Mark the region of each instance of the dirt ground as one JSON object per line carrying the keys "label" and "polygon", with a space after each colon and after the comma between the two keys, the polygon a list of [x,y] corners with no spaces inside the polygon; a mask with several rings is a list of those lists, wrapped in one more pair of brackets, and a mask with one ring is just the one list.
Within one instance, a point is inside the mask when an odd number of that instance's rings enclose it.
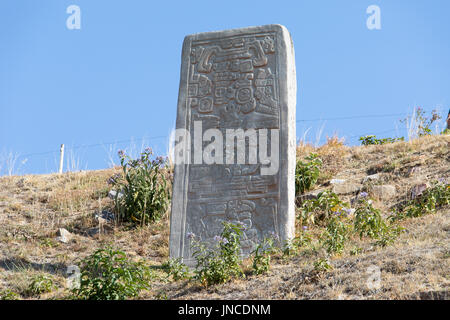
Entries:
{"label": "dirt ground", "polygon": [[[448,299],[450,290],[449,256],[450,207],[441,208],[436,214],[407,219],[399,224],[406,229],[393,244],[383,248],[374,245],[371,239],[351,238],[342,255],[328,256],[320,247],[302,250],[297,256],[287,259],[275,255],[269,274],[257,276],[250,273],[250,261],[246,261],[246,278],[206,288],[194,281],[165,282],[160,266],[168,259],[169,213],[160,221],[150,226],[136,228],[112,222],[100,224],[96,216],[112,208],[112,200],[107,196],[111,186],[106,182],[119,168],[105,170],[58,174],[0,177],[0,292],[13,291],[22,299],[59,299],[69,296],[66,286],[67,268],[106,244],[111,244],[124,251],[135,260],[145,260],[162,278],[155,281],[151,290],[142,292],[141,299]],[[413,141],[377,146],[345,147],[336,137],[320,148],[300,144],[297,149],[297,158],[302,158],[310,152],[317,152],[324,162],[316,189],[333,189],[330,179],[342,179],[369,193],[376,207],[387,217],[392,207],[410,198],[414,185],[431,183],[439,179],[450,180],[450,135],[424,137]],[[27,292],[31,279],[38,274],[44,274],[53,280],[55,287],[51,292],[37,296],[30,296]],[[395,194],[388,197],[378,196],[375,191],[377,185],[395,186]],[[316,272],[314,262],[321,258],[328,258],[332,269],[325,272]],[[59,227],[67,229],[73,236],[67,244],[56,240]],[[339,195],[342,199],[350,202],[356,193],[350,192]],[[364,181],[364,177],[378,173],[377,181]],[[320,231],[313,228],[309,231],[314,234]]]}

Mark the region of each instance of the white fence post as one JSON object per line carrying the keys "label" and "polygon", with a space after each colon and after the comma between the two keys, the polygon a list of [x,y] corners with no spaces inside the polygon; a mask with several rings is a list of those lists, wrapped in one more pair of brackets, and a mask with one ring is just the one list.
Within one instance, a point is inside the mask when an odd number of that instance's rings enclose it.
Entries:
{"label": "white fence post", "polygon": [[64,144],[61,144],[60,153],[60,159],[59,170],[59,174],[62,174],[63,170],[63,166],[64,154]]}

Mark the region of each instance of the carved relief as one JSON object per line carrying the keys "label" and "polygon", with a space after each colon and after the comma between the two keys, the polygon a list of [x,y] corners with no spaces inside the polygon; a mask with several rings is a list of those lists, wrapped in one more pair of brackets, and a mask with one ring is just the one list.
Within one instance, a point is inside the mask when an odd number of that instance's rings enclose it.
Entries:
{"label": "carved relief", "polygon": [[[280,115],[277,82],[276,37],[274,33],[267,32],[262,34],[244,35],[212,40],[192,41],[191,46],[188,88],[189,104],[191,115],[191,129],[194,121],[203,120],[207,127],[215,127],[224,132],[228,128],[256,129],[263,128],[279,128]],[[222,221],[241,222],[246,226],[242,242],[244,253],[249,253],[260,240],[271,232],[278,233],[276,219],[279,206],[279,176],[261,176],[259,165],[199,165],[191,164],[188,169],[189,180],[187,194],[186,221],[185,238],[190,231],[199,236],[202,241],[210,241],[222,231]]]}

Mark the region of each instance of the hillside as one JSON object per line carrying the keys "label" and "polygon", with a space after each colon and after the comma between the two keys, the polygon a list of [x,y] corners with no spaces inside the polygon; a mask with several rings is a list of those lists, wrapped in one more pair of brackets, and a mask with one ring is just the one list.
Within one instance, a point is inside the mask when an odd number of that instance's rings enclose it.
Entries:
{"label": "hillside", "polygon": [[[66,298],[69,292],[65,289],[67,268],[106,244],[112,244],[137,260],[143,260],[152,266],[158,276],[149,290],[141,292],[140,298],[149,299],[161,298],[176,299],[449,299],[450,287],[450,206],[439,207],[435,213],[399,220],[397,225],[405,229],[393,243],[386,246],[375,245],[373,239],[352,235],[341,254],[328,254],[316,241],[324,230],[320,225],[309,225],[307,231],[313,240],[311,245],[300,248],[295,255],[284,257],[280,254],[273,256],[269,273],[255,276],[251,271],[251,261],[244,261],[246,277],[206,288],[198,282],[185,280],[166,281],[160,265],[168,259],[169,220],[167,215],[152,226],[135,228],[106,219],[114,204],[108,196],[111,187],[107,182],[109,177],[121,171],[119,167],[106,170],[73,173],[0,177],[0,289],[0,297],[7,292],[13,292],[17,298],[28,299]],[[307,145],[297,146],[297,157],[301,159],[314,151],[323,161],[318,182],[314,188],[297,201],[299,206],[308,198],[315,198],[320,191],[333,190],[342,201],[354,204],[359,194],[367,192],[374,207],[380,210],[384,219],[388,219],[395,207],[400,207],[437,181],[450,181],[450,135],[422,137],[411,142],[399,142],[381,145],[346,147],[336,139],[330,139],[327,144],[318,148]],[[39,295],[30,293],[30,281],[43,274],[53,280],[53,289]],[[70,231],[70,237],[66,243],[57,238],[59,227]],[[367,284],[375,273],[380,272],[379,288]],[[321,268],[317,261],[327,261],[331,268]],[[299,224],[298,233],[303,232]]]}

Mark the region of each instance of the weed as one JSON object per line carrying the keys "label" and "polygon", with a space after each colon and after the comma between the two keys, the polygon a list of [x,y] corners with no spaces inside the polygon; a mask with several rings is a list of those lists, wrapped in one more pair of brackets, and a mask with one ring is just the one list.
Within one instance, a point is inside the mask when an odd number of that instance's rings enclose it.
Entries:
{"label": "weed", "polygon": [[147,148],[138,159],[134,160],[127,156],[123,151],[119,151],[123,175],[111,178],[110,182],[117,191],[115,198],[115,207],[117,214],[119,220],[128,221],[138,224],[144,225],[159,220],[166,212],[170,199],[168,180],[164,174],[162,169],[166,166],[167,160],[162,157],[151,158],[153,154],[151,149]]}
{"label": "weed", "polygon": [[340,200],[338,196],[334,193],[330,191],[324,191],[319,193],[316,199],[313,199],[305,201],[300,209],[300,214],[298,218],[300,219],[302,225],[311,224],[318,224],[321,222],[327,222],[331,215],[337,212],[349,212],[348,204]]}
{"label": "weed", "polygon": [[302,230],[298,236],[291,240],[285,242],[282,248],[282,254],[283,258],[287,258],[298,254],[301,247],[302,248],[311,245],[312,241],[312,237],[311,236],[307,231],[308,226],[304,226],[303,225]]}
{"label": "weed", "polygon": [[373,207],[372,203],[364,196],[359,202],[358,206],[355,212],[354,227],[355,232],[359,233],[360,238],[367,237],[378,240],[375,244],[383,247],[393,243],[403,229],[403,228],[393,225],[382,217],[380,210]]}
{"label": "weed", "polygon": [[166,293],[162,292],[158,292],[155,297],[156,300],[168,300],[168,297]]}
{"label": "weed", "polygon": [[418,217],[428,214],[432,214],[435,213],[437,208],[450,205],[450,184],[449,184],[442,180],[433,183],[432,187],[424,191],[423,194],[414,199],[410,200],[406,205],[400,208],[392,218],[394,220],[401,220],[399,219]]}
{"label": "weed", "polygon": [[343,252],[346,242],[349,238],[351,231],[352,226],[348,223],[347,218],[343,218],[337,215],[329,219],[328,224],[324,233],[322,234],[321,241],[328,253],[335,253],[339,254]]}
{"label": "weed", "polygon": [[432,129],[430,128],[432,124],[442,118],[435,109],[431,111],[431,117],[426,116],[426,111],[420,107],[416,107],[418,108],[414,110],[413,115],[399,121],[403,123],[406,123],[409,128],[409,132],[410,138],[418,136],[419,137],[430,135],[432,135]]}
{"label": "weed", "polygon": [[52,279],[49,277],[45,275],[38,275],[33,277],[28,287],[25,292],[27,296],[38,296],[44,293],[46,293],[51,292],[54,287],[55,289],[55,286]]}
{"label": "weed", "polygon": [[263,274],[268,272],[270,268],[271,257],[276,251],[274,247],[274,237],[265,238],[263,242],[257,245],[256,249],[252,252],[254,254],[252,267],[254,271],[254,273],[258,275]]}
{"label": "weed", "polygon": [[373,208],[372,203],[363,198],[360,202],[358,207],[355,212],[354,226],[354,230],[359,234],[360,238],[367,236],[371,238],[379,238],[383,231],[386,227],[386,223],[382,217],[380,210]]}
{"label": "weed", "polygon": [[363,252],[363,248],[358,247],[354,247],[354,248],[350,250],[350,255],[354,256],[358,255]]}
{"label": "weed", "polygon": [[296,194],[302,194],[310,189],[314,186],[318,179],[320,174],[320,168],[322,165],[322,161],[316,153],[311,153],[303,160],[307,161],[300,161],[302,160],[297,161],[296,167],[295,180]]}
{"label": "weed", "polygon": [[205,286],[216,284],[224,283],[235,277],[244,276],[241,266],[242,259],[241,256],[241,248],[240,239],[243,234],[243,226],[227,222],[223,222],[224,227],[221,235],[215,237],[215,244],[213,248],[208,248],[207,244],[193,240],[193,255],[196,260],[195,278],[201,282]]}
{"label": "weed", "polygon": [[20,295],[10,290],[6,290],[4,291],[0,291],[0,300],[18,300],[20,299]]}
{"label": "weed", "polygon": [[188,278],[189,276],[189,272],[187,266],[182,263],[180,258],[175,259],[171,258],[168,261],[163,264],[163,268],[166,273],[167,273],[168,279],[171,275],[174,281],[176,281]]}
{"label": "weed", "polygon": [[333,269],[332,265],[330,264],[328,260],[324,258],[321,258],[314,262],[314,270],[319,273],[325,272]]}
{"label": "weed", "polygon": [[80,284],[79,288],[72,289],[74,296],[79,299],[100,300],[122,300],[128,298],[137,296],[140,291],[150,287],[149,281],[154,277],[149,267],[140,262],[131,262],[124,252],[108,247],[105,248],[99,249],[82,261],[80,271],[81,271]]}
{"label": "weed", "polygon": [[361,145],[367,146],[368,145],[382,145],[384,144],[397,142],[406,140],[403,138],[405,137],[395,138],[389,138],[377,139],[375,135],[367,135],[359,138],[360,142],[361,140]]}

